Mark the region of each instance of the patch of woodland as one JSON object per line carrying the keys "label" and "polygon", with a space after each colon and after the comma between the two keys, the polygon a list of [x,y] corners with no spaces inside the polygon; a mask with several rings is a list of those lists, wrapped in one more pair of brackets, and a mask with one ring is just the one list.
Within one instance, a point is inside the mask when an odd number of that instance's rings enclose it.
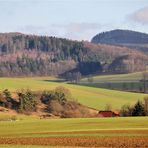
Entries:
{"label": "patch of woodland", "polygon": [[23,89],[16,92],[16,97],[12,97],[12,96],[11,92],[7,89],[0,93],[0,106],[5,108],[17,111],[19,113],[29,115],[33,113],[37,113],[39,110],[39,106],[43,105],[43,103],[45,107],[42,112],[48,115],[55,116],[62,118],[66,118],[83,117],[92,117],[96,116],[92,113],[91,113],[89,108],[77,102],[72,96],[71,92],[67,88],[60,86],[53,90],[37,92],[34,92],[28,89],[27,90]]}

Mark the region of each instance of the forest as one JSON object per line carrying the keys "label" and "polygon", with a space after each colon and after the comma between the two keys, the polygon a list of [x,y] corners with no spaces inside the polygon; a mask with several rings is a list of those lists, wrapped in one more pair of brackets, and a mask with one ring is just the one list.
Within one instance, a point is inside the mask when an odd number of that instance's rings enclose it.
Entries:
{"label": "forest", "polygon": [[66,39],[45,36],[27,35],[19,33],[1,33],[0,36],[0,76],[45,76],[49,75],[64,76],[70,73],[79,73],[82,75],[86,75],[102,73],[125,73],[139,71],[144,70],[147,63],[148,56],[143,53],[139,51],[124,47],[120,47],[108,45],[98,45],[91,43],[83,41],[74,41]]}

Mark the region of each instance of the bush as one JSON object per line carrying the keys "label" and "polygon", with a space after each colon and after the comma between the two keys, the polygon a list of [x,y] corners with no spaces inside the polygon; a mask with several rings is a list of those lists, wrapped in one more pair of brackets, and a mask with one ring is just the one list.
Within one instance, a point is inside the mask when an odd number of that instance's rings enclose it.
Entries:
{"label": "bush", "polygon": [[28,90],[22,90],[22,91],[17,93],[17,94],[19,98],[19,112],[29,112],[36,111],[37,107],[37,98],[36,100],[35,95],[32,91]]}
{"label": "bush", "polygon": [[52,100],[54,100],[54,92],[52,91],[44,91],[41,95],[41,101],[46,104],[47,104]]}
{"label": "bush", "polygon": [[57,116],[61,116],[62,112],[64,111],[64,107],[57,101],[55,100],[53,100],[49,102],[48,107],[47,107],[49,112]]}
{"label": "bush", "polygon": [[134,108],[129,105],[123,105],[120,111],[120,115],[123,116],[132,116],[133,109]]}
{"label": "bush", "polygon": [[1,106],[12,109],[17,109],[18,105],[18,102],[12,98],[12,96],[9,90],[7,89],[5,89],[0,95],[0,106]]}
{"label": "bush", "polygon": [[49,91],[44,91],[41,96],[41,101],[46,104],[48,104],[50,101],[55,100],[59,102],[59,103],[63,103],[67,101],[67,100],[71,100],[72,98],[71,92],[67,89],[61,86],[59,88],[58,86],[55,90]]}
{"label": "bush", "polygon": [[12,98],[12,96],[9,90],[7,89],[6,88],[3,92],[4,97],[8,100],[11,98]]}
{"label": "bush", "polygon": [[66,102],[63,106],[64,110],[62,114],[62,117],[65,118],[77,118],[80,117],[78,118],[85,117],[91,117],[92,116],[88,109],[89,108],[87,108],[76,102],[72,101],[70,101]]}
{"label": "bush", "polygon": [[44,91],[41,96],[41,101],[46,104],[47,104],[47,111],[56,116],[58,116],[64,118],[81,117],[91,117],[93,116],[90,112],[88,108],[83,106],[75,101],[71,101],[73,100],[72,97],[71,92],[67,89],[61,86],[59,88],[58,86],[55,90],[49,91]]}
{"label": "bush", "polygon": [[87,108],[76,102],[72,101],[68,101],[63,104],[62,102],[62,105],[59,101],[55,100],[53,100],[49,102],[48,107],[48,111],[54,115],[57,116],[64,118],[74,118],[78,117],[76,118],[81,117],[92,117],[92,115],[89,111],[88,108]]}
{"label": "bush", "polygon": [[55,101],[56,100],[57,100],[61,103],[63,103],[67,101],[68,100],[72,99],[72,97],[71,92],[67,89],[61,86],[60,86],[56,88],[54,92]]}

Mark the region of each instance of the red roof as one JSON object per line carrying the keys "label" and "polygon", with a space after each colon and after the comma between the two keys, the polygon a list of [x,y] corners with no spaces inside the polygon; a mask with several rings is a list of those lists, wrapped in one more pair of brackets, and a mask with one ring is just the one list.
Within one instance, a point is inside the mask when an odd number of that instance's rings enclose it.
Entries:
{"label": "red roof", "polygon": [[119,114],[112,111],[99,111],[98,116],[103,117],[112,117],[119,116]]}

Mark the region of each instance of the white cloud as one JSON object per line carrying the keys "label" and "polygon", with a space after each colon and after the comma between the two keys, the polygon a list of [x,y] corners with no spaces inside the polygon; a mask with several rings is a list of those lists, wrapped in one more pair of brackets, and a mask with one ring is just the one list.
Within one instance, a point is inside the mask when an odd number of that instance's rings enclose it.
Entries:
{"label": "white cloud", "polygon": [[16,28],[16,30],[24,33],[28,33],[40,35],[56,36],[59,37],[67,38],[75,40],[91,40],[91,38],[102,30],[102,25],[97,23],[71,23],[69,24],[54,24],[46,26],[31,26],[20,27]]}
{"label": "white cloud", "polygon": [[148,7],[144,7],[144,8],[138,10],[129,16],[130,19],[136,22],[146,25],[148,24]]}
{"label": "white cloud", "polygon": [[64,31],[64,36],[67,38],[75,39],[80,40],[90,40],[92,36],[93,36],[99,32],[102,27],[103,26],[97,23],[69,23],[71,24],[63,25],[58,25],[57,28],[58,26],[60,30],[61,27]]}

